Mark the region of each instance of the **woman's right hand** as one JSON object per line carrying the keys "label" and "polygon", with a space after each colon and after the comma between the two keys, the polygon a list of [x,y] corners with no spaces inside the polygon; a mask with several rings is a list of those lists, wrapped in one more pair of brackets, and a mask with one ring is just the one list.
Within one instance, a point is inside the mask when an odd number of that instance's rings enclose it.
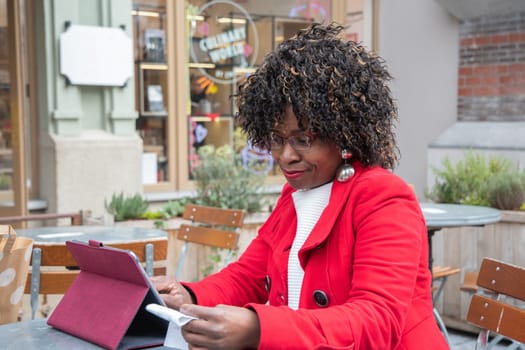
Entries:
{"label": "woman's right hand", "polygon": [[178,310],[182,304],[192,304],[193,302],[190,293],[174,278],[166,276],[155,276],[151,277],[151,281],[165,303],[169,307]]}

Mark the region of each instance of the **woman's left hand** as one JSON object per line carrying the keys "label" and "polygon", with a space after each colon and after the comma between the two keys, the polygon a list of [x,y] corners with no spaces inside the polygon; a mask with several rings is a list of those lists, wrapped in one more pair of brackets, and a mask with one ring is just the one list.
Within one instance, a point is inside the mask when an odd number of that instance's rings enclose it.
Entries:
{"label": "woman's left hand", "polygon": [[250,309],[239,307],[224,305],[219,305],[215,307],[207,307],[196,305],[186,304],[181,306],[180,311],[186,314],[199,318],[190,322],[182,328],[182,334],[189,345],[190,349],[254,349],[258,348],[260,330],[259,325],[259,321],[256,313]]}

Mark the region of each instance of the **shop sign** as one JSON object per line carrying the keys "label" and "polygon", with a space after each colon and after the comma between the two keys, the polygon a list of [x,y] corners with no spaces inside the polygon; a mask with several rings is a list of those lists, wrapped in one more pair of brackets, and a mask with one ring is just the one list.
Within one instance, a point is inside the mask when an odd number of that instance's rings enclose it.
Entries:
{"label": "shop sign", "polygon": [[121,28],[102,27],[79,25],[70,25],[66,31],[60,34],[60,73],[65,76],[70,84],[79,85],[108,86],[124,86],[133,74],[133,52],[132,41]]}
{"label": "shop sign", "polygon": [[[248,12],[235,2],[224,0],[218,0],[210,2],[199,8],[197,13],[190,16],[191,24],[190,43],[190,53],[192,60],[191,66],[199,69],[201,73],[213,81],[220,84],[231,84],[236,82],[253,69],[257,55],[258,45],[258,36],[255,24]],[[248,43],[248,30],[250,37],[250,43]]]}

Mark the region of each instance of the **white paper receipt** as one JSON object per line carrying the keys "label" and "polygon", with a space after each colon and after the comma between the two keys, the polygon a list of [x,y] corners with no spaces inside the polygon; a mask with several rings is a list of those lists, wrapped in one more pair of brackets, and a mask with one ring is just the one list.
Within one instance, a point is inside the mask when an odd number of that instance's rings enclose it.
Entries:
{"label": "white paper receipt", "polygon": [[181,331],[181,327],[185,325],[189,322],[196,319],[195,317],[184,314],[176,310],[156,304],[149,304],[145,307],[147,311],[159,317],[169,321],[169,325],[167,333],[164,344],[164,346],[182,350],[188,350],[188,345],[182,336]]}

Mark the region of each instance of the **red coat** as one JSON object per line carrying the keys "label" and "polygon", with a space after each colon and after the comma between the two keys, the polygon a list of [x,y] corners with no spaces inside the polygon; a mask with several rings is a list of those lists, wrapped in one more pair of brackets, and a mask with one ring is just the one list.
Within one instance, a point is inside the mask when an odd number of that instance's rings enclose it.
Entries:
{"label": "red coat", "polygon": [[356,173],[348,183],[334,182],[329,203],[299,253],[304,276],[298,311],[287,308],[287,265],[289,253],[296,230],[297,221],[291,194],[294,190],[286,184],[273,212],[256,237],[239,259],[220,272],[196,283],[185,283],[195,294],[200,305],[226,304],[251,307],[257,312],[261,327],[260,349],[449,349],[433,317],[430,285],[431,275],[428,266],[428,248],[427,233],[423,215],[413,192],[400,178],[388,171],[377,167],[364,168],[355,163]]}

